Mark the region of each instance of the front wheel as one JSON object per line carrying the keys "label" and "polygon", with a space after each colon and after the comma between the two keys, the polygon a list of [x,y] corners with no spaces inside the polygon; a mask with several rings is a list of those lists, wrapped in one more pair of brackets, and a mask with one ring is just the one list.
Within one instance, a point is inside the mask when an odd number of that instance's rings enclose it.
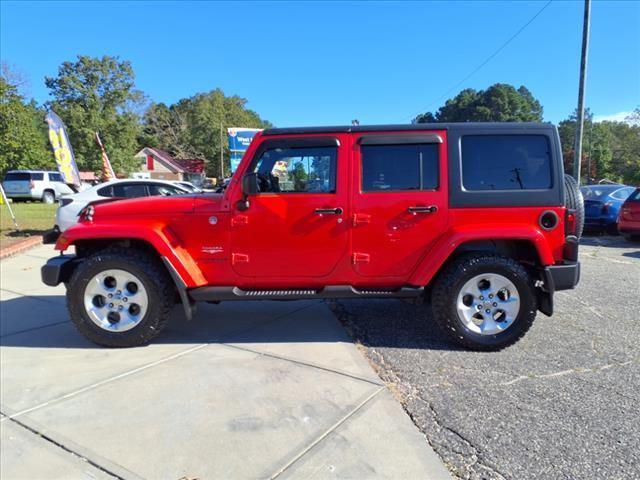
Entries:
{"label": "front wheel", "polygon": [[432,294],[432,306],[435,320],[438,325],[451,339],[467,348],[478,350],[500,350],[518,341],[530,327],[536,315],[537,305],[533,282],[527,270],[518,262],[510,258],[488,253],[467,255],[456,260],[446,267],[436,280]]}
{"label": "front wheel", "polygon": [[159,334],[168,321],[174,297],[173,286],[165,269],[157,260],[145,252],[121,248],[111,248],[92,255],[76,268],[67,286],[67,304],[71,319],[77,328],[86,338],[99,345],[110,347],[130,347],[146,344]]}

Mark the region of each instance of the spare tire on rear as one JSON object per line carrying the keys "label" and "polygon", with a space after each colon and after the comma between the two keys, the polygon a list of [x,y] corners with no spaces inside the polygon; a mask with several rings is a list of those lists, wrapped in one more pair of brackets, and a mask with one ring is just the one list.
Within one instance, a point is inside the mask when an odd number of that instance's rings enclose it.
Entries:
{"label": "spare tire on rear", "polygon": [[572,176],[565,174],[564,177],[565,201],[565,208],[575,211],[575,235],[579,238],[581,237],[583,232],[585,215],[584,206],[584,199],[577,182]]}

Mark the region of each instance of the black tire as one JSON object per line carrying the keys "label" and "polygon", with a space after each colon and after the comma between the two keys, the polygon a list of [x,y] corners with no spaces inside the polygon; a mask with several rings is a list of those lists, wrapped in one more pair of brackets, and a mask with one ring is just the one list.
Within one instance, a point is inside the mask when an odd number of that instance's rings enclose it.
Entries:
{"label": "black tire", "polygon": [[[473,350],[488,351],[497,351],[515,343],[527,332],[536,316],[537,308],[537,299],[532,278],[523,265],[513,259],[489,253],[477,253],[463,256],[450,263],[438,276],[435,282],[431,297],[431,303],[435,322],[445,334],[456,343]],[[499,334],[489,335],[483,335],[472,331],[467,328],[459,317],[456,304],[458,294],[466,282],[474,277],[484,273],[493,273],[501,275],[510,280],[516,287],[520,296],[520,310],[512,325]]]}
{"label": "black tire", "polygon": [[576,222],[575,221],[576,227],[575,235],[579,238],[581,237],[584,229],[585,212],[583,196],[576,181],[572,176],[565,174],[564,177],[565,203],[565,208],[575,210]]}
{"label": "black tire", "polygon": [[[99,345],[109,347],[132,347],[146,344],[159,334],[169,321],[171,308],[174,304],[174,286],[164,266],[155,258],[140,250],[113,247],[96,253],[86,258],[76,269],[67,285],[67,305],[70,316],[77,329],[89,340]],[[84,292],[89,281],[100,272],[109,269],[121,269],[131,273],[140,279],[148,295],[148,311],[135,327],[123,332],[113,332],[105,330],[92,321],[84,308]]]}
{"label": "black tire", "polygon": [[55,193],[49,190],[43,191],[42,202],[46,204],[51,204],[55,203]]}

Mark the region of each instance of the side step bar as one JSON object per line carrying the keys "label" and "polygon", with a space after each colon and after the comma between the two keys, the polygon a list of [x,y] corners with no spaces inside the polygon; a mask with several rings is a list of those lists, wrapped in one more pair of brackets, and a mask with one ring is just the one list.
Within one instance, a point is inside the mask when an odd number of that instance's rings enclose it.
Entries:
{"label": "side step bar", "polygon": [[383,289],[361,289],[348,285],[335,285],[317,289],[288,289],[266,290],[245,290],[232,286],[208,286],[189,290],[190,297],[196,301],[218,301],[241,300],[289,300],[312,299],[355,298],[407,298],[418,297],[424,293],[424,287],[403,287],[395,290]]}

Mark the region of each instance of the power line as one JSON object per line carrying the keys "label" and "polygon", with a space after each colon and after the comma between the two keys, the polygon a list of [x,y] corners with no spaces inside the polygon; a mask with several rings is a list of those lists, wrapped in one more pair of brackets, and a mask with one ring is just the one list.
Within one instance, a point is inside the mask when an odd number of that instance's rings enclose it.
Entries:
{"label": "power line", "polygon": [[554,0],[548,0],[548,2],[534,15],[504,43],[490,55],[477,67],[460,81],[435,100],[410,117],[404,117],[412,119],[421,113],[423,113],[429,108],[447,96],[447,95],[460,86],[467,80],[476,73],[498,54],[539,16],[552,2]]}

